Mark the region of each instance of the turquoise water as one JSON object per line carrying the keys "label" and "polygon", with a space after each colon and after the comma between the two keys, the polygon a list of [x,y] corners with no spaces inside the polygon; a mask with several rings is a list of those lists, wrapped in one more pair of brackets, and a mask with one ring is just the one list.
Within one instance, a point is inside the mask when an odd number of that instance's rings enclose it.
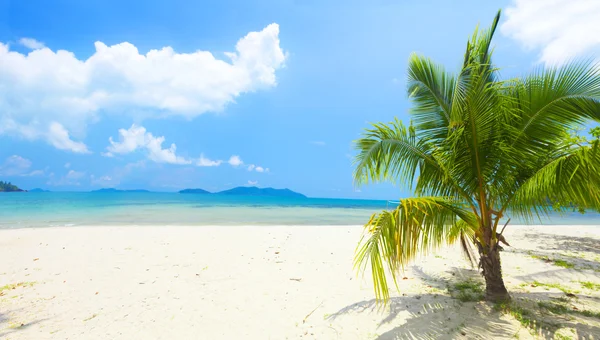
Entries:
{"label": "turquoise water", "polygon": [[[72,192],[52,192],[48,193],[0,193],[0,229],[14,228],[89,225],[280,225],[361,225],[368,221],[371,214],[391,206],[387,201],[371,200],[312,198],[289,198],[246,196],[227,196],[166,193],[94,193]],[[549,219],[543,221],[544,224],[585,225],[600,225],[600,213],[590,213],[583,215],[576,212],[560,216],[555,214]],[[520,224],[514,218],[511,224]]]}

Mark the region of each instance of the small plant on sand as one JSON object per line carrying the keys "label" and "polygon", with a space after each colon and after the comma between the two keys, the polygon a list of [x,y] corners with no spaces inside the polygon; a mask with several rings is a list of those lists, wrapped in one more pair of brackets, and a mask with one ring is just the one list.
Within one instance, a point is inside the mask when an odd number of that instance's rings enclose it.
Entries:
{"label": "small plant on sand", "polygon": [[358,152],[355,161],[354,179],[357,185],[375,182],[390,182],[404,185],[414,192],[413,197],[400,199],[397,208],[374,214],[365,226],[365,233],[357,249],[355,263],[359,271],[371,270],[377,300],[389,301],[388,270],[396,280],[399,272],[420,255],[447,244],[459,243],[467,258],[478,263],[485,281],[485,299],[492,301],[503,301],[511,299],[503,279],[500,251],[509,244],[503,235],[504,228],[510,221],[509,214],[526,221],[548,216],[552,210],[589,209],[600,210],[600,129],[591,131],[589,138],[576,130],[600,121],[600,68],[591,61],[566,63],[558,68],[538,69],[530,75],[503,80],[493,62],[492,40],[500,18],[499,11],[490,28],[476,31],[468,42],[460,68],[455,72],[449,72],[441,65],[424,56],[414,54],[409,58],[407,93],[412,102],[410,126],[397,119],[389,123],[375,123],[354,143]]}
{"label": "small plant on sand", "polygon": [[567,313],[581,315],[588,317],[596,318],[600,319],[600,312],[593,311],[589,310],[582,310],[575,308],[570,308],[564,301],[560,302],[552,301],[538,301],[538,306],[543,309],[552,312],[553,314],[562,315]]}
{"label": "small plant on sand", "polygon": [[547,288],[545,289],[548,290],[551,288],[554,288],[559,290],[565,293],[566,294],[576,294],[580,292],[578,290],[574,290],[567,287],[558,283],[543,283],[538,281],[534,281],[531,285],[536,286]]}
{"label": "small plant on sand", "polygon": [[538,307],[545,309],[555,314],[566,314],[569,310],[568,306],[567,306],[563,303],[554,302],[540,301],[538,303]]}
{"label": "small plant on sand", "polygon": [[455,296],[457,299],[463,302],[471,302],[480,301],[484,299],[483,288],[483,283],[470,280],[456,283],[448,289],[452,292],[458,292]]}
{"label": "small plant on sand", "polygon": [[511,315],[525,327],[529,328],[537,322],[531,317],[532,312],[528,310],[508,302],[502,302],[494,304],[494,309],[505,314]]}
{"label": "small plant on sand", "polygon": [[600,319],[600,312],[596,311],[584,310],[580,311],[576,311],[576,313],[589,317],[591,317],[595,318]]}
{"label": "small plant on sand", "polygon": [[0,296],[4,295],[6,291],[11,290],[13,290],[19,287],[30,287],[36,284],[36,282],[17,282],[19,283],[9,284],[5,285],[0,287]]}
{"label": "small plant on sand", "polygon": [[580,285],[585,288],[590,290],[599,291],[600,289],[600,284],[595,283],[588,281],[579,281]]}
{"label": "small plant on sand", "polygon": [[564,260],[558,259],[554,260],[553,261],[554,265],[565,268],[573,268],[576,266],[572,263]]}
{"label": "small plant on sand", "polygon": [[555,339],[560,340],[571,340],[574,338],[571,336],[565,335],[557,333],[555,333],[554,336]]}
{"label": "small plant on sand", "polygon": [[494,304],[494,310],[513,316],[523,327],[530,329],[530,331],[537,331],[540,329],[554,330],[558,329],[560,325],[550,322],[543,320],[535,315],[537,314],[532,310],[523,307],[514,302],[509,301],[507,302],[499,302]]}
{"label": "small plant on sand", "polygon": [[572,263],[561,259],[552,259],[547,256],[542,256],[529,254],[532,258],[542,260],[546,262],[550,262],[557,266],[565,268],[573,268],[576,266]]}

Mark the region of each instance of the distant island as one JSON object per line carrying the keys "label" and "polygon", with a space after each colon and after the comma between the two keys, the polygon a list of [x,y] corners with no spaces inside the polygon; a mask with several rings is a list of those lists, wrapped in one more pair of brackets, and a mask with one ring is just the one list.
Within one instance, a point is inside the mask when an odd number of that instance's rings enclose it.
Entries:
{"label": "distant island", "polygon": [[[283,197],[287,197],[306,198],[306,196],[288,189],[261,188],[255,187],[238,187],[218,192],[212,194],[216,195],[230,195],[253,196],[262,196]],[[211,193],[205,190],[201,189],[186,189],[179,191],[179,193],[190,194],[211,194]]]}
{"label": "distant island", "polygon": [[198,194],[211,194],[211,192],[201,189],[195,188],[197,189],[186,189],[179,191],[179,193],[183,193]]}
{"label": "distant island", "polygon": [[104,188],[102,189],[90,191],[93,193],[122,193],[126,192],[131,193],[149,193],[150,191],[143,189],[125,190],[121,190],[113,188]]}
{"label": "distant island", "polygon": [[49,190],[45,190],[40,188],[35,188],[30,190],[27,192],[32,192],[36,193],[37,191],[37,193],[42,192],[50,192]]}
{"label": "distant island", "polygon": [[26,192],[26,190],[21,189],[15,185],[11,184],[10,182],[6,182],[0,181],[0,192]]}

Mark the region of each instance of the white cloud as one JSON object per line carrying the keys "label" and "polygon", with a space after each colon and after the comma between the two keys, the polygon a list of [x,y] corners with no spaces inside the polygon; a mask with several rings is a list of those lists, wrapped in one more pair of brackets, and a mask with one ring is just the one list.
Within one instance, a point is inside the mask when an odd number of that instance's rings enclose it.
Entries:
{"label": "white cloud", "polygon": [[203,167],[207,167],[218,166],[224,161],[218,160],[211,160],[207,158],[206,159],[202,153],[201,155],[197,162],[196,161],[196,165]]}
{"label": "white cloud", "polygon": [[158,163],[183,164],[191,164],[192,161],[180,156],[176,156],[176,145],[172,143],[168,149],[161,148],[166,137],[155,137],[142,126],[138,126],[134,124],[128,129],[119,129],[119,142],[115,142],[111,136],[109,139],[110,144],[107,148],[108,152],[101,154],[110,158],[115,154],[125,154],[133,152],[139,149],[146,149],[148,159]]}
{"label": "white cloud", "polygon": [[34,170],[30,171],[32,163],[31,161],[27,159],[17,155],[13,155],[8,157],[0,167],[0,175],[5,176],[19,176],[24,177],[41,176],[45,176],[45,170]]}
{"label": "white cloud", "polygon": [[600,48],[600,19],[600,1],[594,0],[514,0],[512,5],[505,10],[506,21],[501,25],[501,31],[506,35],[516,40],[529,50],[540,50],[540,61],[551,65],[560,64],[570,59],[581,56],[585,57]]}
{"label": "white cloud", "polygon": [[67,162],[68,163],[65,163],[64,167],[68,169],[69,167],[70,169],[71,163]]}
{"label": "white cloud", "polygon": [[147,145],[147,148],[149,152],[149,159],[158,163],[183,164],[191,164],[190,160],[183,158],[185,157],[176,156],[176,146],[173,142],[168,149],[162,149],[162,144],[166,138],[163,137],[160,137],[151,139]]}
{"label": "white cloud", "polygon": [[69,133],[61,124],[56,122],[51,122],[49,128],[49,132],[47,137],[49,143],[58,149],[63,150],[67,150],[71,151],[75,153],[90,153],[87,147],[84,143],[74,141],[70,139]]}
{"label": "white cloud", "polygon": [[234,53],[226,53],[223,60],[217,59],[211,52],[199,50],[191,53],[177,53],[170,46],[142,53],[132,44],[125,42],[110,46],[100,42],[95,42],[95,51],[88,59],[78,59],[73,52],[62,50],[54,51],[31,40],[23,40],[22,43],[36,49],[26,54],[10,50],[8,44],[0,44],[0,132],[33,140],[42,139],[59,148],[85,153],[87,149],[83,143],[71,141],[70,134],[80,141],[84,138],[88,124],[98,121],[105,112],[117,112],[141,119],[152,117],[181,116],[190,119],[206,112],[218,112],[242,94],[276,86],[276,71],[284,66],[286,55],[280,47],[278,25],[274,23],[257,32],[251,32],[237,42]]}
{"label": "white cloud", "polygon": [[265,172],[269,172],[269,168],[264,168],[260,166],[257,166],[253,164],[249,164],[247,167],[248,172],[249,171],[253,171],[253,170],[260,173]]}
{"label": "white cloud", "polygon": [[18,43],[30,49],[35,50],[41,49],[45,47],[45,46],[43,43],[31,38],[21,38]]}
{"label": "white cloud", "polygon": [[310,143],[315,145],[322,146],[326,145],[326,143],[322,141],[311,141]]}
{"label": "white cloud", "polygon": [[[57,180],[52,178],[45,184],[55,186],[80,186],[81,184],[80,180],[84,179],[87,173],[73,170],[69,170],[69,172],[64,176]],[[50,175],[53,177],[53,174]]]}
{"label": "white cloud", "polygon": [[251,186],[256,185],[258,184],[258,181],[254,181],[248,180],[248,185],[253,185]]}
{"label": "white cloud", "polygon": [[21,175],[27,172],[33,163],[29,160],[17,155],[13,155],[7,158],[4,162],[0,167],[0,175],[7,176],[12,176]]}
{"label": "white cloud", "polygon": [[235,167],[239,166],[243,164],[243,162],[239,156],[235,155],[231,156],[228,162],[231,165]]}
{"label": "white cloud", "polygon": [[[176,155],[177,145],[173,144],[167,149],[163,149],[161,144],[165,141],[165,137],[156,137],[142,126],[138,126],[134,124],[128,129],[119,129],[119,140],[115,141],[112,137],[109,137],[109,145],[106,152],[100,153],[104,156],[113,158],[115,154],[127,154],[141,149],[146,150],[148,159],[158,163],[183,164],[194,164],[200,167],[214,167],[219,166],[225,161],[221,160],[213,160],[208,158],[201,154],[199,159],[195,160],[182,157]],[[244,164],[241,158],[237,155],[232,155],[227,162],[230,166],[238,167]],[[251,164],[246,168],[250,171],[255,170],[259,172],[268,172],[268,168],[266,169]]]}
{"label": "white cloud", "polygon": [[151,133],[146,134],[146,129],[142,126],[138,126],[134,124],[128,129],[119,129],[120,142],[115,142],[112,137],[113,136],[109,137],[109,141],[111,145],[107,147],[108,151],[111,155],[115,153],[118,154],[124,154],[132,152],[139,148],[145,147],[148,142],[148,138],[154,138]]}
{"label": "white cloud", "polygon": [[[1,90],[0,92],[0,135],[5,134],[16,135],[29,140],[42,139],[44,140],[58,149],[71,151],[77,153],[90,153],[85,144],[81,142],[77,142],[72,140],[69,133],[62,124],[55,122],[50,122],[45,126],[40,125],[38,120],[29,125],[24,125],[17,122],[11,118],[7,118],[5,114],[1,111],[4,105]],[[0,88],[3,86],[0,80]]]}
{"label": "white cloud", "polygon": [[44,176],[45,174],[44,170],[34,170],[29,173],[25,174],[21,175],[23,176]]}
{"label": "white cloud", "polygon": [[65,177],[65,178],[75,180],[80,179],[85,176],[85,172],[79,172],[74,170],[70,170]]}
{"label": "white cloud", "polygon": [[104,187],[109,186],[115,186],[119,184],[118,180],[112,177],[107,175],[99,177],[97,177],[93,175],[90,176],[91,184],[93,186],[100,186]]}

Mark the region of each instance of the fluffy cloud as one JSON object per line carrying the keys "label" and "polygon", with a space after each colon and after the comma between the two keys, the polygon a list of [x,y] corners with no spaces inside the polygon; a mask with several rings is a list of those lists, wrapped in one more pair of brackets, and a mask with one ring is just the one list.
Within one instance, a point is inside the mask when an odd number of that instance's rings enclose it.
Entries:
{"label": "fluffy cloud", "polygon": [[[166,137],[156,137],[142,126],[138,126],[134,124],[128,129],[119,129],[119,140],[115,141],[112,137],[109,137],[110,144],[102,155],[108,157],[114,157],[115,154],[128,154],[140,150],[145,150],[149,160],[159,163],[180,164],[194,164],[200,167],[216,167],[226,162],[222,160],[213,160],[206,157],[202,153],[198,159],[190,159],[176,155],[177,145],[173,144],[168,148],[163,150],[162,145]],[[238,167],[245,164],[238,155],[232,155],[226,163],[234,167]],[[250,171],[254,170],[258,172],[269,172],[269,169],[251,164],[246,168]]]}
{"label": "fluffy cloud", "polygon": [[145,149],[148,155],[148,159],[158,163],[183,164],[191,164],[192,161],[176,155],[176,145],[172,143],[168,149],[161,148],[166,137],[155,137],[142,126],[137,126],[134,124],[128,129],[119,129],[120,141],[115,142],[112,137],[109,138],[110,146],[107,147],[108,152],[103,154],[110,157],[116,154],[125,154],[130,153],[139,149]]}
{"label": "fluffy cloud", "polygon": [[44,170],[37,170],[29,171],[32,165],[31,161],[27,159],[17,155],[13,155],[7,158],[1,166],[0,164],[0,175],[5,176],[40,176],[44,175]]}
{"label": "fluffy cloud", "polygon": [[[278,25],[274,23],[257,32],[251,32],[237,42],[234,52],[225,54],[225,60],[218,59],[210,52],[198,50],[191,53],[177,53],[170,46],[141,54],[133,44],[125,42],[110,46],[100,42],[95,42],[95,52],[88,59],[79,59],[72,52],[64,50],[52,50],[32,39],[22,39],[20,43],[34,50],[26,54],[10,50],[8,44],[0,43],[0,129],[0,134],[9,134],[33,140],[41,139],[60,149],[83,153],[89,152],[83,143],[72,140],[82,140],[85,136],[87,125],[98,120],[105,111],[134,115],[138,118],[161,117],[174,115],[191,118],[209,111],[219,111],[241,94],[276,86],[276,70],[284,66],[286,55],[280,47]],[[162,157],[171,158],[172,150],[166,152]]]}
{"label": "fluffy cloud", "polygon": [[254,181],[248,180],[247,184],[248,182],[248,186],[249,185],[253,186],[258,184],[258,181]]}
{"label": "fluffy cloud", "polygon": [[231,165],[235,167],[239,166],[243,164],[243,162],[239,156],[235,155],[231,156],[228,162]]}
{"label": "fluffy cloud", "polygon": [[205,167],[209,167],[218,166],[224,161],[220,160],[211,160],[207,158],[206,159],[202,153],[201,155],[197,162],[196,163],[197,166]]}
{"label": "fluffy cloud", "polygon": [[35,50],[44,48],[45,46],[43,43],[31,38],[21,38],[18,43],[30,49]]}
{"label": "fluffy cloud", "polygon": [[89,151],[84,143],[74,141],[70,139],[69,133],[62,125],[56,122],[51,122],[49,128],[49,132],[47,136],[49,143],[58,149],[63,150],[67,150],[71,151],[75,153],[89,153]]}
{"label": "fluffy cloud", "polygon": [[[89,153],[89,151],[84,143],[72,140],[69,133],[62,124],[53,121],[46,124],[42,124],[37,120],[28,125],[19,123],[10,117],[8,117],[6,113],[11,111],[1,111],[7,102],[2,97],[2,93],[0,90],[0,134],[6,134],[17,135],[29,140],[43,139],[58,149],[71,151],[77,153]],[[1,69],[2,65],[0,65],[0,88],[2,88],[1,75]]]}
{"label": "fluffy cloud", "polygon": [[[240,157],[236,155],[232,155],[234,156],[231,156],[228,162],[231,166],[238,167],[244,164],[244,163]],[[255,164],[249,164],[245,167],[248,171],[265,172],[269,172],[269,168],[264,168],[260,166],[256,166]]]}
{"label": "fluffy cloud", "polygon": [[600,48],[600,19],[600,1],[594,0],[514,0],[512,5],[506,9],[505,14],[506,21],[501,25],[501,31],[506,35],[516,40],[528,49],[541,49],[540,60],[547,64],[559,64],[575,57],[585,56]]}

